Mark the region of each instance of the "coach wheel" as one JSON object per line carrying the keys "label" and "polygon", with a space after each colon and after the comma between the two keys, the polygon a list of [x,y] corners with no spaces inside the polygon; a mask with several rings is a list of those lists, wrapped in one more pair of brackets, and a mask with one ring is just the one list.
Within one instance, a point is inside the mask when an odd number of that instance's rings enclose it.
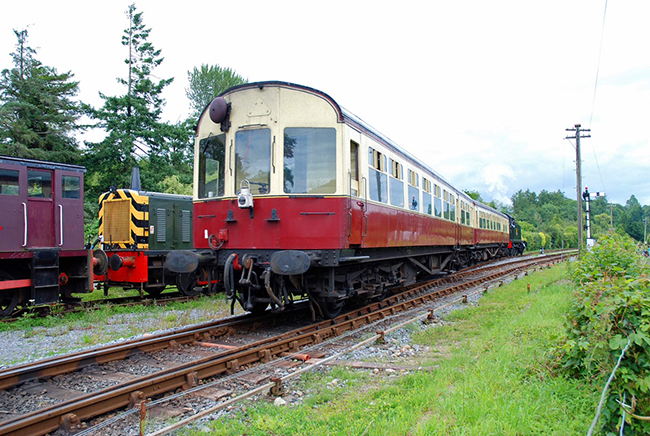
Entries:
{"label": "coach wheel", "polygon": [[250,311],[252,314],[259,315],[265,312],[269,304],[268,302],[254,302],[252,307]]}
{"label": "coach wheel", "polygon": [[159,286],[144,286],[144,291],[149,295],[153,297],[158,297],[164,290],[166,286],[165,285],[161,285]]}
{"label": "coach wheel", "polygon": [[179,290],[183,295],[190,296],[195,296],[201,293],[202,288],[198,284],[198,278],[195,272],[190,273],[182,273],[176,275],[176,283]]}
{"label": "coach wheel", "polygon": [[[0,318],[8,317],[12,314],[20,302],[20,291],[16,289],[11,290],[5,290],[0,293]],[[2,271],[0,274],[0,281],[12,280],[13,278],[9,273]]]}
{"label": "coach wheel", "polygon": [[344,305],[344,300],[337,300],[319,299],[318,304],[321,309],[322,313],[325,318],[332,319],[337,317],[341,312]]}

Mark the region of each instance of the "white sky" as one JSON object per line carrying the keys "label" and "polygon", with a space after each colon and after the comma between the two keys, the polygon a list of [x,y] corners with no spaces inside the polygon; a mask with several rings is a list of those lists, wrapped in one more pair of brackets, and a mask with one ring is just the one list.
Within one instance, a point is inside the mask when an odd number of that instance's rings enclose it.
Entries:
{"label": "white sky", "polygon": [[[153,73],[160,78],[176,78],[163,94],[167,101],[163,117],[172,122],[186,118],[190,108],[185,94],[188,70],[205,63],[229,67],[250,81],[281,80],[317,88],[435,169],[459,189],[479,190],[485,200],[507,201],[518,189],[560,191],[575,199],[575,150],[565,130],[580,122],[593,136],[582,140],[583,182],[592,191],[606,191],[609,201],[624,204],[633,193],[642,204],[650,204],[650,152],[647,123],[650,118],[650,3],[646,0],[609,1],[607,8],[596,97],[593,101],[606,0],[548,0],[543,2],[519,0],[339,1],[197,1],[141,0],[135,3],[151,33],[148,41],[161,50],[165,60]],[[13,30],[29,29],[29,45],[37,50],[37,59],[61,72],[71,71],[80,83],[80,100],[99,107],[103,103],[97,94],[122,95],[124,91],[115,78],[126,76],[126,48],[121,45],[122,32],[129,25],[124,11],[132,1],[25,0],[3,4],[0,19],[0,69],[9,68],[16,41]]]}

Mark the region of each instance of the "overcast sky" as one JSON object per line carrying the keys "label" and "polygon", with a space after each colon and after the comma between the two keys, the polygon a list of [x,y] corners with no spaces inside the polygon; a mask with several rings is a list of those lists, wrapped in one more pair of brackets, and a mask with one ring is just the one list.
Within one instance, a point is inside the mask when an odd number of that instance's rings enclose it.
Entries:
{"label": "overcast sky", "polygon": [[[624,204],[633,193],[642,204],[650,204],[650,154],[648,121],[650,117],[650,3],[646,0],[609,1],[605,15],[605,0],[548,0],[543,2],[519,0],[391,1],[196,1],[142,0],[135,3],[147,27],[152,29],[149,39],[166,60],[153,73],[160,78],[176,78],[165,90],[164,118],[173,122],[186,118],[190,108],[185,94],[188,70],[205,63],[229,67],[250,81],[277,80],[292,82],[319,89],[429,165],[458,188],[480,191],[484,199],[505,202],[519,189],[562,191],[570,198],[576,198],[575,141],[564,139],[575,124],[591,129],[591,138],[582,139],[583,187],[606,192],[610,202]],[[71,71],[80,83],[80,99],[97,107],[103,103],[97,94],[122,95],[125,91],[115,79],[126,76],[126,49],[120,41],[128,22],[125,12],[132,1],[97,2],[84,0],[4,2],[0,19],[0,69],[10,68],[16,39],[12,29],[29,31],[29,45],[37,50],[37,59],[61,72]]]}

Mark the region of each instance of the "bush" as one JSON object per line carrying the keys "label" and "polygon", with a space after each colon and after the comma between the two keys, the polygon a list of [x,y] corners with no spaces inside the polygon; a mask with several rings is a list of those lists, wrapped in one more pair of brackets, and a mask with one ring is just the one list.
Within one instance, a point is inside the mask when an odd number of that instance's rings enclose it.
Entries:
{"label": "bush", "polygon": [[[629,238],[616,235],[609,235],[600,239],[597,245],[580,260],[571,275],[577,286],[571,308],[567,316],[565,337],[561,339],[556,351],[557,365],[569,376],[590,378],[604,385],[629,340],[630,345],[622,360],[608,393],[607,403],[602,415],[605,431],[618,434],[623,410],[618,401],[634,406],[633,414],[646,416],[650,415],[650,403],[648,399],[650,392],[650,280],[647,276],[648,266],[636,246]],[[625,434],[647,434],[650,430],[650,422],[632,418],[628,412],[626,416]]]}

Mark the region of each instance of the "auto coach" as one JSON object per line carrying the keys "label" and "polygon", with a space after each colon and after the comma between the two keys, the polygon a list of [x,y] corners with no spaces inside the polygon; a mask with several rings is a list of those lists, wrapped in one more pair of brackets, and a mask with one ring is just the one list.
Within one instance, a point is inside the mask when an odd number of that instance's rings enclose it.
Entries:
{"label": "auto coach", "polygon": [[220,278],[228,295],[247,311],[260,312],[270,305],[279,310],[297,298],[309,298],[325,317],[334,317],[349,298],[382,299],[390,287],[414,283],[418,277],[444,274],[477,262],[523,252],[523,241],[511,241],[510,230],[517,226],[510,217],[474,200],[444,180],[435,171],[352,114],[342,109],[329,95],[311,88],[284,82],[259,82],[233,87],[214,99],[201,115],[196,129],[194,177],[193,251],[172,252],[167,257],[167,268],[187,276],[191,281]]}

